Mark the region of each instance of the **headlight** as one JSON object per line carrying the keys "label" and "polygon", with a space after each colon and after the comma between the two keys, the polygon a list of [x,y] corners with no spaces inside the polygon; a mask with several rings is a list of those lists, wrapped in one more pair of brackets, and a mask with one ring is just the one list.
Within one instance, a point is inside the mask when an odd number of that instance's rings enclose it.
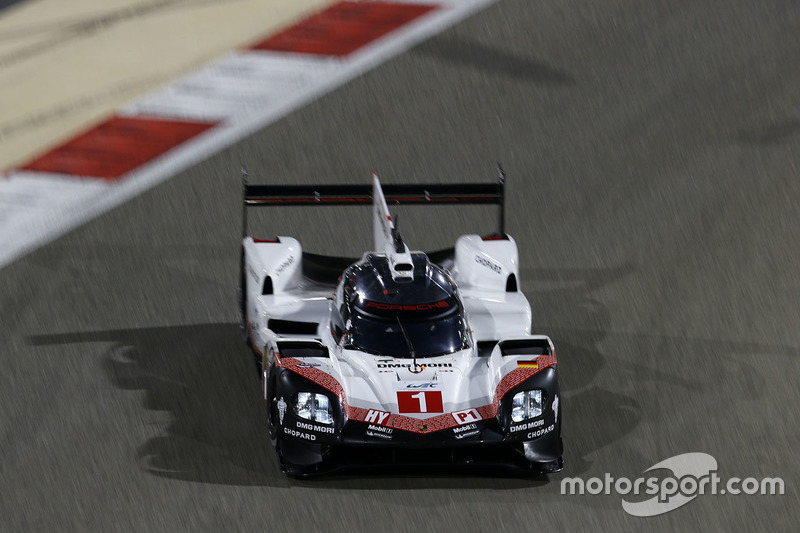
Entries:
{"label": "headlight", "polygon": [[542,390],[531,390],[520,392],[515,394],[512,400],[511,419],[514,423],[537,417],[542,415]]}
{"label": "headlight", "polygon": [[302,392],[295,394],[294,408],[295,412],[299,417],[324,424],[333,424],[333,419],[330,401],[326,395],[317,393]]}

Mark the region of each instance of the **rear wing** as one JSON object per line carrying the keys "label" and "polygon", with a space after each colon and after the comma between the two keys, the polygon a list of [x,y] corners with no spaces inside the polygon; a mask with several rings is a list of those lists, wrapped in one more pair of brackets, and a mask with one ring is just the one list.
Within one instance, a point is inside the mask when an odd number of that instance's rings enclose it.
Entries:
{"label": "rear wing", "polygon": [[[373,184],[357,185],[255,185],[249,183],[247,170],[242,169],[243,207],[243,237],[247,236],[247,210],[251,207],[280,206],[373,205]],[[505,172],[498,164],[498,179],[492,183],[416,184],[387,184],[381,186],[387,203],[404,205],[481,204],[490,204],[499,206],[499,233],[504,236],[504,204]]]}

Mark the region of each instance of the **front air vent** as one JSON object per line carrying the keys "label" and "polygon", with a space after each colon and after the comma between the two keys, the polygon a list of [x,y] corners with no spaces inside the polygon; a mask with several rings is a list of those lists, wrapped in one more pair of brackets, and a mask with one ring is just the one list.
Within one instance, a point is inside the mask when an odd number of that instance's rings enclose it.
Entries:
{"label": "front air vent", "polygon": [[508,356],[529,355],[533,356],[540,355],[551,355],[550,346],[547,339],[522,339],[518,340],[510,340],[500,342],[500,348],[503,356]]}
{"label": "front air vent", "polygon": [[278,350],[282,358],[296,358],[315,357],[328,358],[329,356],[327,348],[318,342],[278,342]]}
{"label": "front air vent", "polygon": [[318,324],[313,322],[308,322],[277,319],[269,319],[267,327],[278,335],[316,335],[318,326]]}

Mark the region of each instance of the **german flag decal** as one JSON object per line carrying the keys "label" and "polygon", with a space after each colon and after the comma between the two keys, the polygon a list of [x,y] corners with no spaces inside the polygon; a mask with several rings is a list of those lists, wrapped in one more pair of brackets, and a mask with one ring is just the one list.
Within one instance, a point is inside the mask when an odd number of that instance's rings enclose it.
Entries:
{"label": "german flag decal", "polygon": [[534,361],[518,361],[516,365],[520,368],[534,368],[534,369],[538,368],[538,363],[535,359]]}

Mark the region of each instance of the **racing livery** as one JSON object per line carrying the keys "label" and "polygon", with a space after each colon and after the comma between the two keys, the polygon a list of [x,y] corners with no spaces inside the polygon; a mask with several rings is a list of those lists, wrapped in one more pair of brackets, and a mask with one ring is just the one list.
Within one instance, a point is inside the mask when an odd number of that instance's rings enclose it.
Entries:
{"label": "racing livery", "polygon": [[[530,334],[531,308],[520,288],[517,246],[503,230],[505,177],[501,169],[498,182],[487,184],[388,185],[382,188],[376,174],[371,187],[350,185],[291,186],[250,185],[243,171],[244,204],[240,288],[243,336],[255,355],[268,415],[268,430],[284,472],[297,476],[317,474],[343,467],[398,464],[419,466],[442,464],[506,467],[525,473],[548,473],[562,470],[561,418],[555,349],[549,337]],[[247,207],[278,205],[371,205],[373,213],[374,249],[358,259],[322,256],[304,252],[298,239],[282,236],[267,240],[247,235]],[[495,204],[500,206],[500,232],[491,236],[463,235],[453,248],[428,254],[410,250],[401,237],[387,207],[387,201],[402,204]]]}

